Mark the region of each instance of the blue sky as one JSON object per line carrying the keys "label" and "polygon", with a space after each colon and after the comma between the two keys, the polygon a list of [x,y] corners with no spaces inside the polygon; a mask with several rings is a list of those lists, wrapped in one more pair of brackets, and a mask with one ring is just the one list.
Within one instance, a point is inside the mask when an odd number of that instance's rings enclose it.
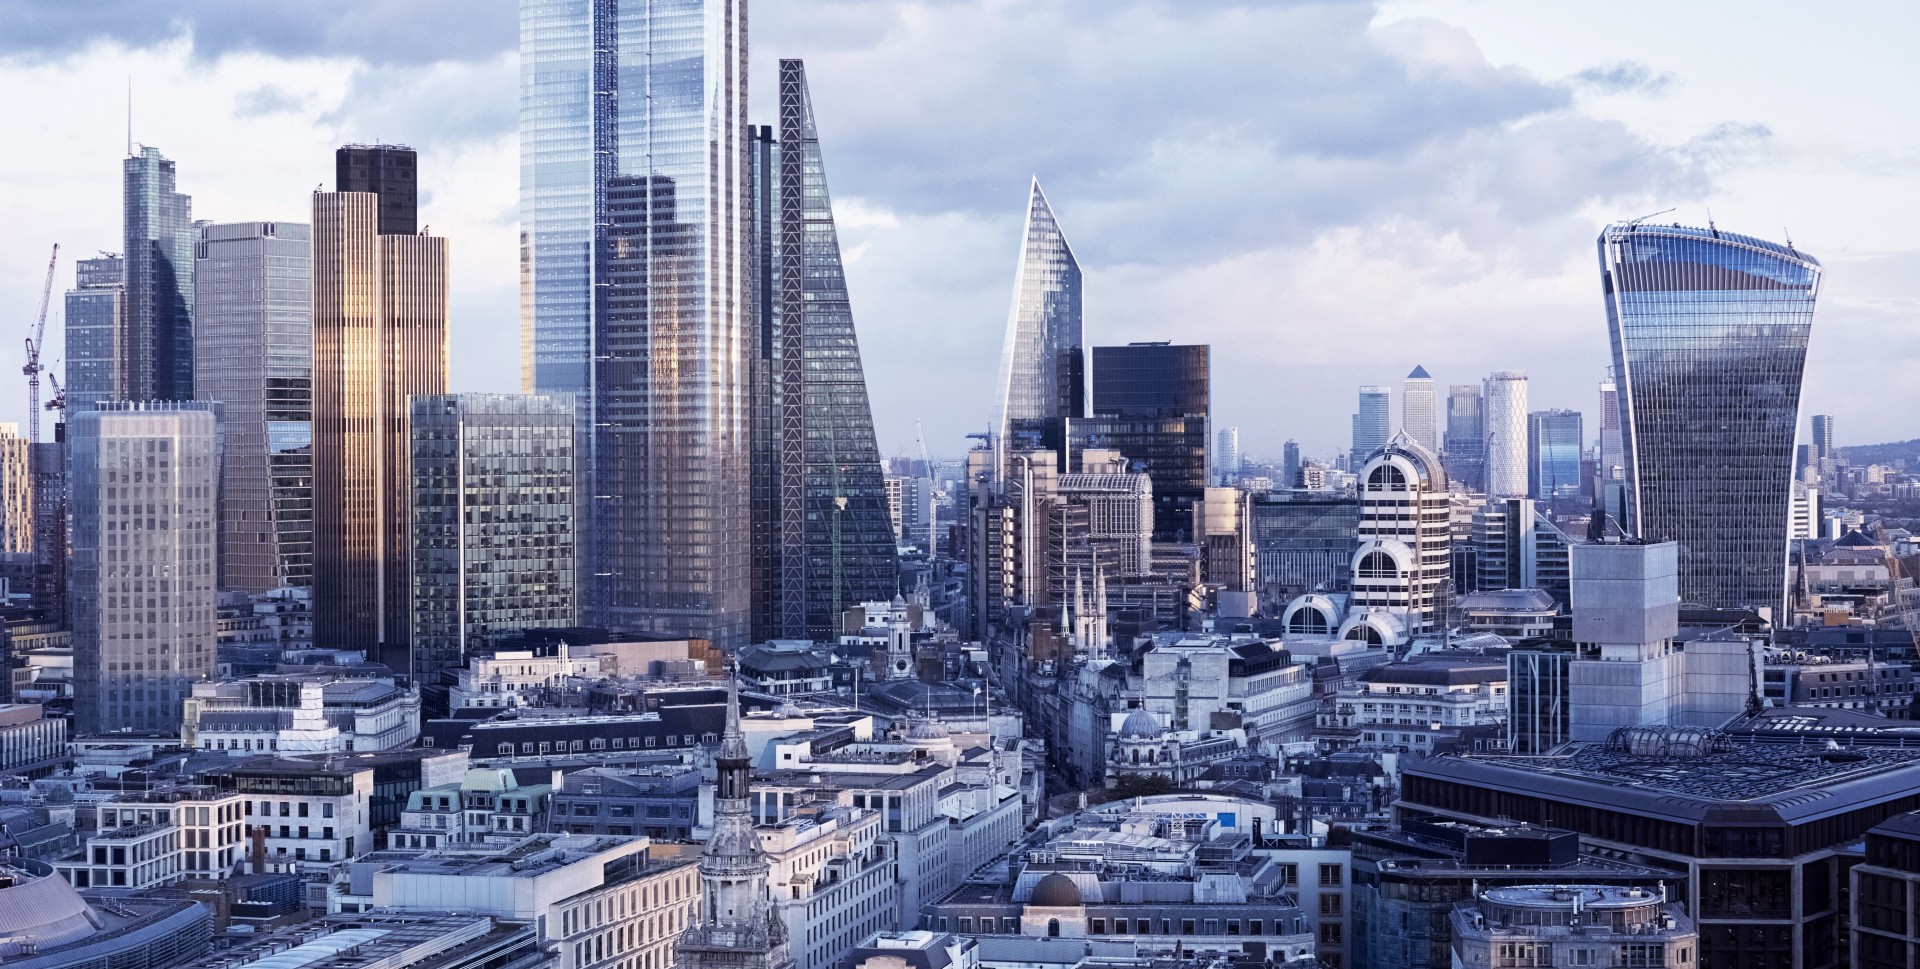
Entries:
{"label": "blue sky", "polygon": [[[1086,272],[1087,340],[1099,344],[1158,338],[1214,344],[1216,423],[1239,425],[1247,452],[1272,456],[1289,436],[1319,454],[1343,446],[1357,385],[1397,382],[1420,363],[1444,386],[1507,368],[1530,373],[1534,406],[1592,410],[1607,358],[1592,239],[1603,222],[1677,206],[1672,218],[1776,238],[1784,232],[1828,266],[1810,359],[1805,409],[1837,414],[1842,444],[1918,436],[1920,351],[1920,122],[1909,104],[1920,70],[1903,45],[1919,25],[1909,4],[1611,3],[1604,9],[1497,0],[1324,3],[1209,0],[753,0],[753,117],[770,121],[775,60],[806,57],[883,451],[905,454],[922,419],[935,452],[955,453],[988,419],[1028,176],[1038,173]],[[307,192],[331,179],[331,147],[344,141],[404,141],[422,150],[425,222],[454,241],[456,389],[517,389],[515,7],[509,0],[279,4],[106,0],[84,4],[0,1],[0,123],[17,149],[0,156],[0,312],[15,334],[0,342],[0,368],[14,374],[50,242],[64,243],[60,290],[71,284],[70,256],[117,248],[127,78],[134,84],[134,136],[176,159],[199,218],[304,220]],[[0,419],[17,419],[24,394],[10,378]]]}

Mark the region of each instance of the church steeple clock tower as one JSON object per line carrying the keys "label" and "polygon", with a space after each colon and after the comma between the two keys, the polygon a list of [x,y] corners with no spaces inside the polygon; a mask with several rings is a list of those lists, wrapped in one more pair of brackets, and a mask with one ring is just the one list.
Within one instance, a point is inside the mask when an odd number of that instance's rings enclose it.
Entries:
{"label": "church steeple clock tower", "polygon": [[704,888],[699,920],[683,934],[678,945],[678,965],[687,969],[793,969],[785,928],[772,907],[768,893],[769,864],[756,835],[748,802],[751,762],[740,726],[737,678],[729,671],[725,730],[714,761],[717,773],[713,830],[698,865]]}

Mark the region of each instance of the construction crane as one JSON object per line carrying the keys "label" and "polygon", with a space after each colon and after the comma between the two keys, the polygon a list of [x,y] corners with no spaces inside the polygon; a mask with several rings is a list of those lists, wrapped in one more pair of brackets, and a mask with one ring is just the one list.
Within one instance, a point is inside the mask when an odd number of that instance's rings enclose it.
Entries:
{"label": "construction crane", "polygon": [[924,436],[924,431],[920,421],[916,419],[916,434],[918,446],[929,493],[926,504],[928,509],[927,536],[927,559],[930,566],[935,561],[936,551],[938,508],[933,495],[934,477],[933,470]]}
{"label": "construction crane", "polygon": [[47,269],[37,316],[30,335],[25,339],[26,361],[21,372],[28,378],[28,440],[32,443],[40,443],[40,375],[44,369],[39,361],[43,345],[45,325],[57,263],[59,246],[56,242],[53,246]]}
{"label": "construction crane", "polygon": [[64,423],[67,404],[67,394],[54,373],[49,369],[47,376],[53,391],[51,398],[45,403],[45,409],[60,412],[60,416],[56,421],[56,425]]}
{"label": "construction crane", "polygon": [[[1901,593],[1901,562],[1886,534],[1883,522],[1876,521],[1874,525],[1875,540],[1882,550],[1887,572],[1888,592],[1893,613],[1906,629],[1917,653],[1920,653],[1920,609],[1913,606],[1912,598]],[[1869,676],[1871,687],[1870,710],[1880,713],[1879,695],[1881,689],[1874,666],[1876,647],[1870,643],[1868,650]]]}

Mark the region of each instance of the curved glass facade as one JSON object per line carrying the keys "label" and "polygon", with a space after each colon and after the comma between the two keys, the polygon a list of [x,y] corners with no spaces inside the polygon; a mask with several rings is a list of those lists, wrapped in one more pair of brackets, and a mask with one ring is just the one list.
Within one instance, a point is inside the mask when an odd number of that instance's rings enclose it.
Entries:
{"label": "curved glass facade", "polygon": [[1486,494],[1491,497],[1525,497],[1528,493],[1528,378],[1523,372],[1501,371],[1489,375],[1483,384],[1485,451],[1484,474]]}
{"label": "curved glass facade", "polygon": [[1082,349],[1081,270],[1036,178],[1031,185],[1030,200],[999,377],[1001,409],[995,430],[1001,450],[1039,448],[1062,449],[1065,418],[1084,416],[1084,359]]}
{"label": "curved glass facade", "polygon": [[1600,234],[1598,250],[1614,362],[1626,480],[1626,528],[1644,539],[1677,541],[1680,546],[1680,594],[1684,602],[1719,608],[1782,607],[1785,593],[1787,536],[1795,435],[1805,355],[1822,270],[1817,260],[1788,246],[1706,228],[1614,223]]}

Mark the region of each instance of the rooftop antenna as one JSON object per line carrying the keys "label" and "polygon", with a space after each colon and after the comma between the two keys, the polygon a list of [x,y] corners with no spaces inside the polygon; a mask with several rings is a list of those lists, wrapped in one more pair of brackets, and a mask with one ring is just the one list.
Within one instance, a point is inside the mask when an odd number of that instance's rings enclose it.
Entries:
{"label": "rooftop antenna", "polygon": [[1706,207],[1709,229],[1714,238],[1719,238],[1716,225],[1712,216],[1710,207]]}
{"label": "rooftop antenna", "polygon": [[1794,245],[1791,239],[1790,231],[1783,226],[1783,235],[1785,238],[1787,248],[1797,254],[1797,250]]}
{"label": "rooftop antenna", "polygon": [[132,76],[129,74],[127,85],[127,115],[126,138],[126,153],[130,158],[133,154],[132,120],[133,116],[133,93]]}

